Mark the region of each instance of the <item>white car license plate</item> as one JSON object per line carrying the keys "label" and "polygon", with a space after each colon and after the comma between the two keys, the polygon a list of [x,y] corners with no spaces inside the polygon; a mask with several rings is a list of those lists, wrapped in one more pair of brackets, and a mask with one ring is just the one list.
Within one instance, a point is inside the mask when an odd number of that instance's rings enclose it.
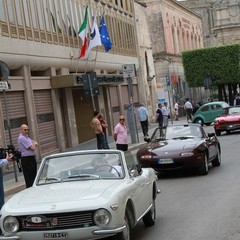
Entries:
{"label": "white car license plate", "polygon": [[158,159],[158,164],[170,164],[174,163],[173,159]]}
{"label": "white car license plate", "polygon": [[66,239],[68,236],[69,235],[65,232],[61,232],[63,233],[44,233],[44,239],[51,239],[49,240],[54,239]]}

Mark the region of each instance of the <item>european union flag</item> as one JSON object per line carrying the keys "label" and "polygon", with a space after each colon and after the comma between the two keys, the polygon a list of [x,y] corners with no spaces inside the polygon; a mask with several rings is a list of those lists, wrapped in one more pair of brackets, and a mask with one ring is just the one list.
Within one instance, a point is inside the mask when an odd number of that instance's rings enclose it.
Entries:
{"label": "european union flag", "polygon": [[100,22],[99,33],[100,33],[101,41],[105,48],[105,51],[108,52],[112,47],[112,43],[109,36],[106,25],[104,19],[103,15]]}

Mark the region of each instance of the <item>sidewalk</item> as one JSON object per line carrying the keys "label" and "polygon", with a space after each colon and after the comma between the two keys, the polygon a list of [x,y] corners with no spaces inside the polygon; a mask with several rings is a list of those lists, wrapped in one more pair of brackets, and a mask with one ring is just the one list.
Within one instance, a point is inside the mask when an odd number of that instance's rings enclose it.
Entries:
{"label": "sidewalk", "polygon": [[[17,173],[17,183],[15,178],[14,171],[10,170],[4,173],[3,179],[4,183],[4,187],[5,197],[9,196],[24,189],[25,189],[25,182],[23,176],[23,174],[18,172],[18,169],[16,169]],[[144,136],[140,127],[138,130],[138,136],[139,142],[135,143],[132,143],[131,136],[130,132],[129,134],[128,132],[128,136],[129,150],[131,151],[137,148],[146,143],[144,140]],[[80,144],[76,147],[69,149],[67,149],[67,151],[76,150],[85,150],[96,149],[96,139],[92,139],[92,140]],[[116,149],[116,148],[115,142],[112,136],[108,136],[109,145],[110,149]],[[187,124],[186,119],[187,118],[183,117],[178,120],[180,121],[173,121],[173,124]],[[149,129],[149,136],[151,136],[153,132],[158,125],[154,123],[155,124],[150,124]],[[170,126],[172,123],[170,120],[169,122]]]}

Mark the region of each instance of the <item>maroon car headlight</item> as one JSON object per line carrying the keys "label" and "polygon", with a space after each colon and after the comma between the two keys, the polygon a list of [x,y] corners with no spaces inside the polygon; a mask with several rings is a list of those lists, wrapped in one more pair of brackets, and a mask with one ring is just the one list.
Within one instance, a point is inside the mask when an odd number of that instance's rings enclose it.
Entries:
{"label": "maroon car headlight", "polygon": [[153,159],[155,157],[152,155],[145,155],[141,156],[141,159]]}
{"label": "maroon car headlight", "polygon": [[182,152],[181,154],[180,152],[180,157],[190,157],[194,155],[194,153],[192,152]]}

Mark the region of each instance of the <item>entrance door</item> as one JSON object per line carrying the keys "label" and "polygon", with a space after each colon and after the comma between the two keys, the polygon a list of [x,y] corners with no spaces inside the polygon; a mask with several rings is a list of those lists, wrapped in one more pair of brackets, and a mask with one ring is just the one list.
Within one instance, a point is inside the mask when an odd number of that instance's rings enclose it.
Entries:
{"label": "entrance door", "polygon": [[[85,96],[84,93],[83,88],[76,88],[78,89],[73,89],[73,97],[74,105],[76,120],[77,128],[79,143],[85,142],[90,140],[96,137],[94,131],[89,125],[93,117],[93,111],[94,111],[93,107],[92,98],[88,96]],[[97,97],[94,97],[95,105],[96,105],[96,109],[98,109],[98,106]]]}

